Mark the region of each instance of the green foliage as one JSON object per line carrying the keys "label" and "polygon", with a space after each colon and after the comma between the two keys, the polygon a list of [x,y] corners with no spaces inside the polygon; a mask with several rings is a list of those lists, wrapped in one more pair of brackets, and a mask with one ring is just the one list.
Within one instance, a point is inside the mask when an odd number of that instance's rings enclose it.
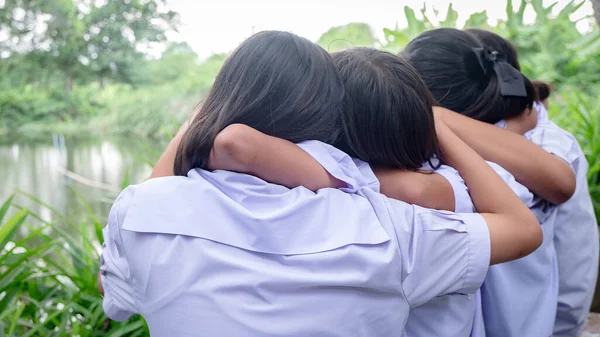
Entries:
{"label": "green foliage", "polygon": [[378,45],[378,41],[373,32],[370,26],[364,23],[351,23],[346,25],[333,27],[323,34],[321,36],[317,41],[317,43],[329,52],[333,52],[353,47],[363,46],[366,47],[375,47]]}
{"label": "green foliage", "polygon": [[110,77],[119,80],[128,80],[132,68],[143,56],[137,49],[155,42],[166,41],[165,31],[176,27],[178,23],[177,15],[167,8],[164,0],[142,1],[138,0],[122,1],[107,1],[103,3],[97,1],[57,0],[20,0],[6,2],[0,13],[0,28],[11,37],[2,43],[2,49],[16,54],[34,51],[48,64],[63,73],[65,82],[65,89],[69,94],[75,74],[79,79],[92,78],[103,80]]}
{"label": "green foliage", "polygon": [[221,54],[212,56],[203,62],[198,62],[197,55],[186,45],[176,44],[170,46],[160,59],[144,60],[139,66],[139,70],[132,78],[132,83],[113,83],[102,86],[99,82],[75,86],[68,96],[60,85],[25,84],[17,88],[0,87],[0,136],[4,133],[38,137],[52,132],[67,133],[103,135],[114,134],[118,135],[161,136],[165,126],[169,128],[185,119],[209,89],[226,56]]}
{"label": "green foliage", "polygon": [[[197,55],[190,50],[182,52],[176,48],[168,49],[163,59],[150,61],[140,50],[149,48],[154,44],[166,41],[166,31],[177,28],[178,16],[167,8],[165,0],[98,1],[84,0],[17,0],[6,2],[0,10],[0,28],[9,38],[0,41],[0,51],[4,52],[0,68],[0,134],[45,133],[85,129],[93,132],[99,129],[90,123],[97,117],[111,118],[108,114],[121,106],[113,106],[113,101],[122,101],[119,91],[111,90],[118,97],[107,97],[102,94],[103,89],[112,85],[122,89],[122,82],[136,88],[150,84],[178,83],[179,89],[186,80],[190,86],[197,84],[199,80],[190,81],[198,66]],[[198,89],[198,93],[206,90],[207,85]],[[185,74],[190,74],[185,81],[181,79]],[[191,87],[186,87],[185,95],[189,93]],[[167,102],[160,102],[159,106],[167,106]],[[102,96],[107,100],[99,100],[97,96]],[[149,133],[156,132],[150,128]]]}
{"label": "green foliage", "polygon": [[567,90],[559,95],[556,99],[553,98],[549,107],[549,112],[553,120],[570,132],[576,137],[584,152],[589,165],[588,176],[588,182],[590,193],[592,197],[597,216],[600,220],[600,99],[587,96],[579,92],[571,90]]}
{"label": "green foliage", "polygon": [[[519,0],[517,10],[513,9],[513,0],[508,0],[506,7],[506,18],[493,27],[489,25],[486,11],[474,13],[466,21],[465,26],[489,29],[510,40],[517,48],[522,71],[528,78],[548,81],[559,89],[550,97],[551,107],[550,111],[556,123],[576,136],[585,153],[590,166],[588,177],[590,192],[594,201],[596,212],[600,216],[600,100],[596,98],[600,89],[600,31],[597,27],[592,31],[584,33],[579,32],[570,17],[580,9],[584,1],[570,1],[553,16],[552,12],[557,3],[545,7],[542,0]],[[396,52],[401,51],[407,43],[424,31],[438,27],[457,27],[457,14],[450,4],[445,18],[439,18],[436,10],[432,19],[427,16],[425,7],[419,10],[423,19],[418,19],[413,9],[405,6],[404,12],[408,27],[401,29],[384,29],[387,44],[383,48]],[[529,5],[537,15],[533,23],[524,23],[524,13]]]}
{"label": "green foliage", "polygon": [[[87,220],[81,223],[74,223],[46,205],[59,221],[48,223],[25,209],[15,210],[13,215],[2,223],[2,219],[14,199],[10,197],[0,209],[0,287],[2,291],[0,297],[0,335],[9,337],[16,336],[149,336],[149,332],[145,323],[141,317],[134,317],[124,323],[111,322],[105,315],[102,308],[102,299],[96,287],[99,259],[99,247],[102,241],[101,230],[103,225],[83,199],[78,206],[88,210],[89,216]],[[19,228],[28,234],[21,238],[16,234]]]}
{"label": "green foliage", "polygon": [[[600,32],[597,28],[590,32],[581,34],[569,18],[581,8],[585,1],[581,0],[573,0],[566,4],[556,15],[551,14],[557,3],[544,7],[542,0],[520,0],[517,9],[513,10],[513,0],[508,0],[506,7],[506,20],[501,20],[495,27],[489,26],[487,12],[474,13],[467,19],[465,27],[475,27],[493,30],[511,41],[517,48],[522,70],[530,78],[548,81],[558,86],[565,85],[574,86],[591,94],[595,94],[596,84],[600,82]],[[430,19],[426,14],[425,6],[420,10],[421,20],[416,17],[414,10],[406,6],[405,15],[408,25],[405,29],[384,29],[387,43],[384,48],[396,52],[401,51],[407,43],[424,31],[437,27],[457,27],[457,14],[450,3],[445,19],[438,17],[438,12],[434,10],[434,17]],[[524,23],[524,13],[529,5],[534,11],[537,17],[533,23]]]}

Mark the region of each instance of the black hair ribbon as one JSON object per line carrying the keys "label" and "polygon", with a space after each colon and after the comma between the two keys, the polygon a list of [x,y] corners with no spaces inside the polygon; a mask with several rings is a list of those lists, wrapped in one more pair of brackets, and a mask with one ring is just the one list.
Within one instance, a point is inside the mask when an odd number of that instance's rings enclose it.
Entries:
{"label": "black hair ribbon", "polygon": [[508,96],[527,97],[527,93],[525,85],[525,80],[522,74],[508,63],[504,59],[497,51],[493,51],[486,47],[482,48],[471,48],[476,55],[480,65],[486,75],[491,70],[493,70],[497,76],[499,83],[500,91],[503,96]]}

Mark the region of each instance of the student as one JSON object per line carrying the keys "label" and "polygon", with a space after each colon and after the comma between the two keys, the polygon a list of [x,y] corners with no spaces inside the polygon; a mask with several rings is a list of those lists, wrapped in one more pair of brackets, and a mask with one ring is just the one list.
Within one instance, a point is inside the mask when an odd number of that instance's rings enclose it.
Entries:
{"label": "student", "polygon": [[[573,173],[565,162],[549,154],[534,154],[535,144],[529,143],[527,148],[520,145],[523,139],[520,135],[533,128],[537,121],[536,111],[532,106],[535,96],[535,90],[527,78],[506,62],[503,56],[496,51],[486,47],[472,34],[455,29],[443,28],[423,33],[409,43],[402,55],[417,69],[439,103],[444,108],[436,109],[436,117],[444,121],[456,134],[485,158],[504,167],[520,182],[537,195],[555,204],[560,204],[571,197],[575,186]],[[553,241],[554,220],[553,209],[541,223],[544,234],[544,242],[538,250],[526,258],[491,268],[481,291],[486,333],[488,337],[535,336],[551,336],[558,289],[556,257]],[[491,125],[505,119],[509,129],[513,129],[514,134]],[[542,156],[546,161],[542,166],[536,156]],[[449,110],[461,112],[464,116]]]}
{"label": "student", "polygon": [[298,143],[311,138],[329,141],[336,136],[342,87],[327,52],[312,43],[288,33],[262,32],[245,41],[225,62],[204,105],[181,137],[175,159],[175,173],[182,176],[156,178],[123,191],[112,208],[106,229],[100,280],[105,293],[103,305],[109,317],[121,320],[140,312],[148,323],[152,336],[192,335],[253,336],[401,336],[410,307],[449,293],[474,293],[484,279],[488,265],[516,259],[534,251],[541,242],[541,233],[535,217],[475,152],[440,122],[436,133],[445,159],[461,171],[480,215],[433,211],[388,199],[377,192],[377,180],[368,166],[325,144],[313,140],[302,145],[331,176],[343,183],[344,189],[324,189],[315,194],[303,188],[290,189],[247,175],[220,170],[206,171],[211,165],[211,150],[217,138],[227,138],[227,130],[241,122],[267,135]]}
{"label": "student", "polygon": [[[536,103],[538,114],[537,126],[525,134],[526,137],[544,149],[567,162],[576,175],[576,190],[571,198],[557,207],[554,235],[554,243],[557,254],[559,284],[558,305],[554,327],[553,336],[577,336],[581,334],[589,312],[597,280],[599,252],[599,243],[597,222],[588,188],[587,179],[588,164],[582,150],[575,137],[552,122],[546,113],[547,103],[551,90],[549,85],[540,81],[532,82],[538,93],[540,102]],[[508,62],[517,69],[519,65],[516,50],[511,43],[497,34],[483,30],[470,29],[468,31],[478,36],[485,45],[495,47],[498,51],[507,55],[516,55]]]}
{"label": "student", "polygon": [[[355,48],[332,55],[348,93],[344,106],[343,121],[345,138],[337,145],[358,158],[370,160],[380,184],[382,193],[407,202],[406,190],[421,190],[420,194],[412,195],[412,202],[421,205],[435,201],[440,209],[454,209],[469,213],[474,212],[474,206],[460,175],[445,167],[435,170],[435,174],[424,174],[403,170],[407,168],[414,170],[419,167],[418,163],[431,159],[433,151],[425,155],[419,154],[426,151],[427,147],[419,148],[418,144],[429,144],[434,142],[426,139],[427,126],[432,116],[430,95],[423,83],[406,62],[389,53],[367,48]],[[216,141],[212,151],[219,160],[216,168],[252,174],[268,181],[275,182],[289,187],[304,186],[313,190],[336,185],[317,185],[328,178],[318,171],[303,168],[312,159],[292,143],[280,150],[270,148],[267,144],[276,144],[278,140],[244,126],[232,126],[226,141]],[[440,296],[420,305],[412,307],[406,326],[406,335],[411,336],[469,336],[473,327],[476,298],[469,295],[454,294],[447,296]],[[523,186],[517,183],[512,176],[497,165],[492,166],[527,205],[534,207],[532,194]],[[415,130],[423,129],[419,133],[422,138],[415,142],[409,142],[414,136],[405,137]],[[437,187],[435,177],[439,173],[448,180]],[[410,165],[406,159],[412,154],[422,156]],[[449,194],[439,192],[449,183],[451,187]],[[431,320],[444,317],[442,324],[431,324]],[[259,160],[261,151],[270,159]],[[288,162],[284,161],[286,157],[291,158]]]}
{"label": "student", "polygon": [[[503,120],[507,121],[509,129],[522,134],[534,127],[537,122],[536,111],[532,106],[536,94],[531,82],[520,73],[512,73],[506,62],[490,61],[495,57],[490,49],[486,49],[475,37],[468,33],[456,29],[440,28],[423,33],[409,43],[401,55],[415,67],[431,91],[441,107],[458,112],[473,119],[449,113],[446,122],[448,126],[487,160],[497,163],[513,174],[517,180],[537,195],[555,204],[559,204],[569,199],[575,190],[575,178],[573,172],[565,162],[547,153],[538,153],[535,144],[524,144],[518,135],[489,125]],[[501,82],[494,69],[497,65],[511,77]],[[511,95],[511,90],[519,90],[518,95]],[[531,158],[531,161],[522,161],[523,157]]]}

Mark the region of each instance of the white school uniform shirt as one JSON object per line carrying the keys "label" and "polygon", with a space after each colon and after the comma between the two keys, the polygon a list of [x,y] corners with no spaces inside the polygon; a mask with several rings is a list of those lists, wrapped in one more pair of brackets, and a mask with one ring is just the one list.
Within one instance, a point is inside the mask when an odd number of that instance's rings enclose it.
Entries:
{"label": "white school uniform shirt", "polygon": [[599,243],[598,226],[588,188],[587,178],[588,164],[584,154],[575,137],[566,131],[560,128],[549,119],[546,110],[542,104],[536,102],[535,106],[538,111],[538,122],[537,127],[524,135],[529,139],[547,151],[565,160],[574,171],[576,178],[576,189],[572,197],[564,203],[557,206],[554,235],[554,243],[557,254],[559,285],[558,305],[554,327],[553,336],[558,337],[566,337],[577,336],[581,334],[589,312],[595,288],[598,273]]}
{"label": "white school uniform shirt", "polygon": [[120,321],[137,312],[144,315],[153,337],[180,336],[357,336],[379,337],[402,336],[409,310],[441,295],[474,293],[483,282],[490,260],[489,229],[480,215],[435,211],[389,199],[378,193],[379,183],[367,163],[353,160],[341,151],[319,142],[307,142],[300,145],[312,155],[335,177],[347,183],[345,190],[323,189],[314,193],[302,187],[290,189],[247,175],[223,171],[210,172],[198,169],[190,171],[187,177],[169,177],[153,179],[123,191],[111,209],[108,224],[103,233],[106,241],[101,268],[101,278],[105,293],[103,307],[109,317]]}
{"label": "white school uniform shirt", "polygon": [[[541,225],[543,233],[543,242],[537,250],[525,257],[513,261],[495,265],[491,267],[481,289],[481,300],[484,323],[487,337],[546,337],[551,336],[556,312],[558,292],[558,268],[553,239],[556,213],[556,207],[530,193],[531,204],[524,202],[533,212]],[[498,126],[505,127],[503,120]]]}
{"label": "white school uniform shirt", "polygon": [[[537,305],[555,307],[557,283],[555,253],[550,249],[543,250],[544,242],[541,247],[527,256],[517,260],[491,266],[480,292],[476,294],[475,318],[471,337],[520,336],[550,336],[535,330],[536,328],[543,329],[552,323],[542,323],[544,318],[549,316],[552,309],[546,310],[542,308],[529,310]],[[555,212],[554,206],[536,196],[524,186],[516,181],[513,175],[496,163],[487,162],[530,210],[535,216],[543,229],[552,224],[552,216]],[[549,280],[542,279],[549,274]],[[531,324],[527,323],[526,319],[531,319]],[[524,314],[525,318],[516,316]]]}
{"label": "white school uniform shirt", "polygon": [[[406,326],[406,337],[422,337],[433,336],[456,337],[466,337],[470,335],[473,326],[475,307],[476,303],[474,294],[451,294],[436,297],[420,306],[414,308],[410,311]],[[442,165],[434,172],[443,176],[449,183],[453,189],[455,201],[455,211],[459,213],[473,213],[474,207],[463,179],[455,169],[446,165]],[[433,171],[430,165],[426,164],[420,169]]]}
{"label": "white school uniform shirt", "polygon": [[[436,297],[430,301],[412,310],[409,314],[406,327],[406,337],[412,337],[442,336],[447,337],[486,337],[483,315],[480,289],[474,294],[455,294]],[[463,213],[471,213],[476,211],[463,179],[454,168],[443,165],[435,171],[444,177],[451,184],[455,198],[455,211]],[[502,179],[529,208],[542,220],[546,217],[543,206],[538,202],[527,188],[516,181],[513,175],[497,164],[488,161],[488,163]],[[422,169],[431,170],[431,166],[425,165]]]}

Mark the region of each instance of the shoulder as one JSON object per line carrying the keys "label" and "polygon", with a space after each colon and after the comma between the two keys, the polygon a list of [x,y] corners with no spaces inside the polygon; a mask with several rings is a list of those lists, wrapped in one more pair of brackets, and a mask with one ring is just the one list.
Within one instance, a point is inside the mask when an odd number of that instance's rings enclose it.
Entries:
{"label": "shoulder", "polygon": [[545,123],[541,123],[532,130],[524,135],[525,137],[548,152],[553,154],[561,158],[571,165],[578,159],[580,150],[579,144],[574,136],[568,132],[562,129],[552,122]]}
{"label": "shoulder", "polygon": [[301,148],[312,156],[316,160],[335,178],[346,183],[349,187],[342,189],[348,192],[354,192],[363,187],[367,187],[379,192],[379,183],[369,164],[358,159],[353,158],[344,152],[328,144],[318,141],[307,141],[296,144]]}
{"label": "shoulder", "polygon": [[169,195],[171,191],[175,190],[181,185],[190,183],[189,178],[178,176],[171,176],[167,177],[163,177],[150,179],[138,185],[131,185],[122,190],[115,200],[111,208],[109,215],[109,225],[115,224],[120,228],[130,208],[137,203],[141,195],[146,200],[152,199],[156,200],[165,199],[165,196]]}

